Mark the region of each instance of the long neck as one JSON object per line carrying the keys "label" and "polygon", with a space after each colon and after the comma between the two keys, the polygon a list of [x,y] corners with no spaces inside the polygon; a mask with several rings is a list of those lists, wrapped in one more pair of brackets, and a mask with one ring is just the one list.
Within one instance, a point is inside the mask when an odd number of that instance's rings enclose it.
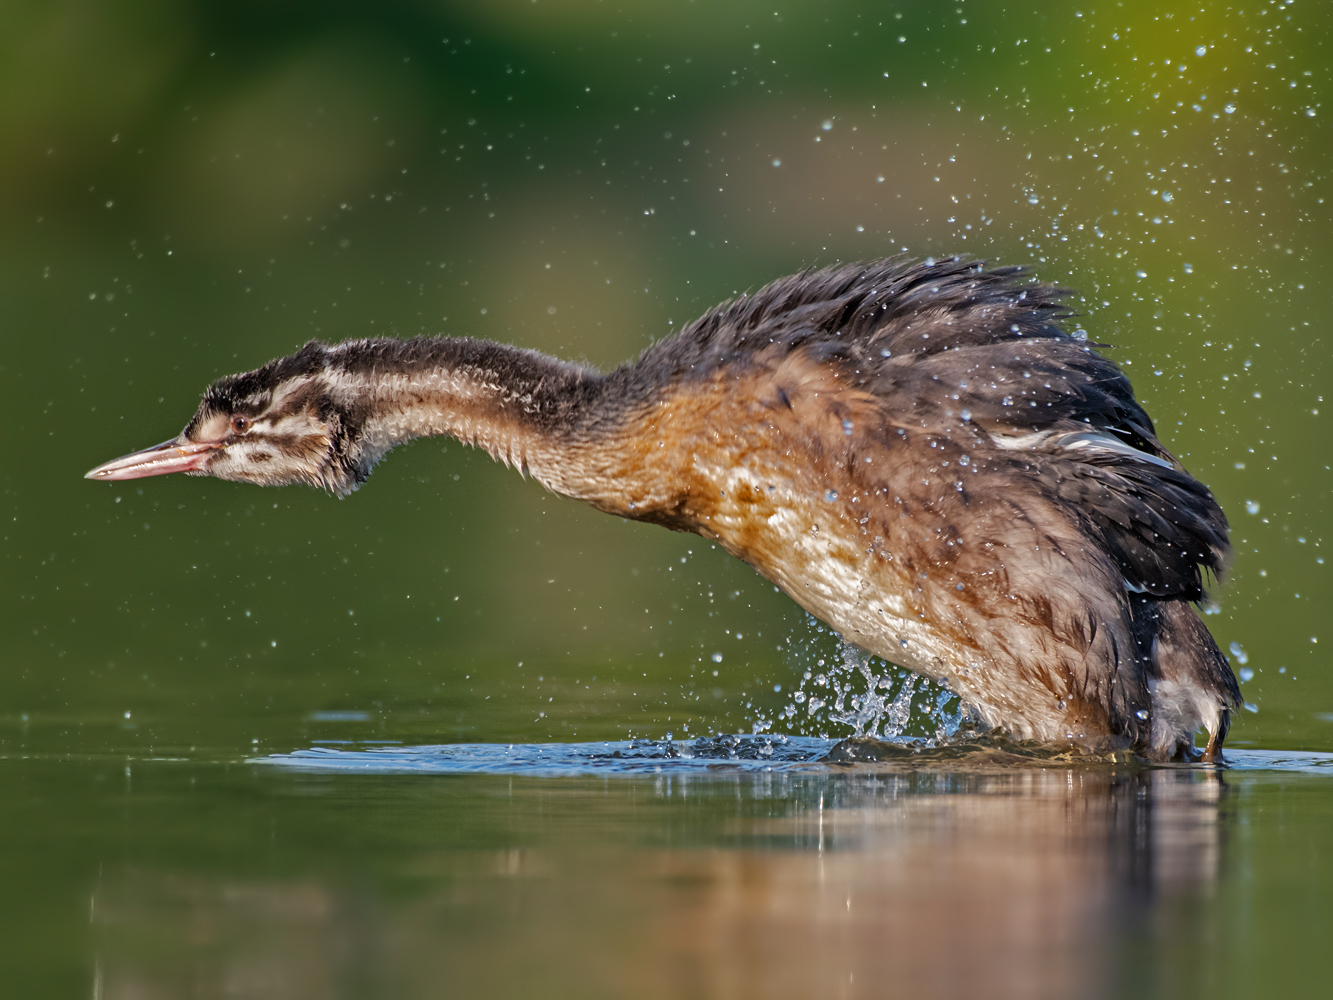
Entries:
{"label": "long neck", "polygon": [[606,446],[600,429],[608,426],[603,376],[598,372],[532,352],[490,342],[461,339],[422,339],[411,341],[377,340],[348,343],[329,349],[327,375],[333,395],[345,401],[353,424],[361,429],[349,443],[349,458],[365,473],[389,448],[418,436],[445,435],[486,450],[492,457],[531,475],[552,491],[597,503],[609,484],[598,482],[599,448]]}

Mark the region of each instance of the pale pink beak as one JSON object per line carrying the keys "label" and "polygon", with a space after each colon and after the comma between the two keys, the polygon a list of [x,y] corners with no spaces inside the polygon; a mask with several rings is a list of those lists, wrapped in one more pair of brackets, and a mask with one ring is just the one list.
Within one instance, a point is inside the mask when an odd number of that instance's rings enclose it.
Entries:
{"label": "pale pink beak", "polygon": [[160,444],[116,459],[99,466],[86,473],[85,478],[103,481],[127,480],[180,472],[202,472],[210,454],[223,447],[223,442],[189,442],[176,438]]}

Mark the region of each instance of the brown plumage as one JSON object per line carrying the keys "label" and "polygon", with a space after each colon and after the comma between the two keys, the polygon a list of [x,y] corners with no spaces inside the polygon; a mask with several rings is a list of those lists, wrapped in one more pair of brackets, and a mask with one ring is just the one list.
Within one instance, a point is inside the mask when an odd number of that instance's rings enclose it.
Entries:
{"label": "brown plumage", "polygon": [[1021,738],[1133,749],[1149,759],[1192,758],[1194,731],[1209,729],[1208,758],[1217,760],[1239,690],[1228,665],[1191,605],[1204,597],[1203,572],[1221,573],[1228,551],[1226,519],[1210,493],[1163,447],[1119,368],[1063,329],[1065,292],[1024,280],[1021,270],[952,259],[917,263],[894,260],[805,272],[721,306],[608,375],[504,345],[462,339],[360,340],[329,347],[313,341],[295,354],[212,384],[180,438],[92,470],[90,479],[122,479],[178,471],[270,485],[304,481],[344,495],[358,487],[389,448],[413,437],[442,433],[481,447],[556,491],[618,515],[704,535],[746,561],[856,645],[949,685],[988,722]]}

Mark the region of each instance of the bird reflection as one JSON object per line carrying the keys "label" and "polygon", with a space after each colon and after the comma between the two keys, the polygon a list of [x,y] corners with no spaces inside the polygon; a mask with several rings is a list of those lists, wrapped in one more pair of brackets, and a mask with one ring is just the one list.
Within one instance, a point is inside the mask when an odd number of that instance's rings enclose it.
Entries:
{"label": "bird reflection", "polygon": [[892,766],[843,774],[788,772],[730,777],[693,776],[570,785],[557,803],[540,784],[498,795],[483,823],[508,831],[500,843],[460,850],[439,839],[454,820],[424,814],[368,843],[366,829],[349,820],[343,833],[358,846],[347,871],[247,881],[143,864],[105,876],[93,900],[99,948],[97,996],[223,995],[227,983],[274,984],[246,995],[323,996],[353,982],[404,997],[434,996],[445,981],[457,995],[539,994],[554,981],[580,996],[917,996],[1060,997],[1122,995],[1152,971],[1137,960],[1146,940],[1168,949],[1211,911],[1207,904],[1225,860],[1227,779],[1220,771],[1189,768],[1037,767],[969,772],[914,771]]}

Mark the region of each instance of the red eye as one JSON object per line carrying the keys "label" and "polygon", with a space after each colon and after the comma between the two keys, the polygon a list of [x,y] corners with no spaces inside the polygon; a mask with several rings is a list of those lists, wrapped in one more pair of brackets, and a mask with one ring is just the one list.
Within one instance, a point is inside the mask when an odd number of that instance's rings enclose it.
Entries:
{"label": "red eye", "polygon": [[232,428],[235,433],[244,433],[250,428],[250,419],[244,416],[235,416],[232,421]]}

